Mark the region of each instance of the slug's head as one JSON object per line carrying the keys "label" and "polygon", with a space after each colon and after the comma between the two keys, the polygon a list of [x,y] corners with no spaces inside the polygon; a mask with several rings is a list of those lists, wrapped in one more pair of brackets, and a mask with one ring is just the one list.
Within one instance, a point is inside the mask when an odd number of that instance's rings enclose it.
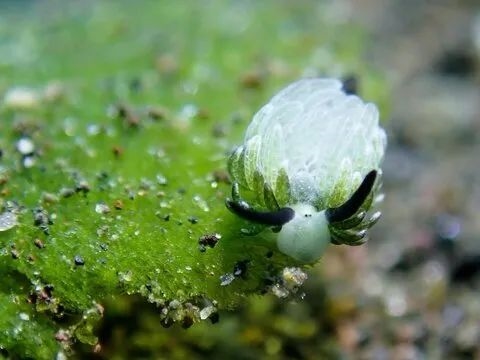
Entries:
{"label": "slug's head", "polygon": [[320,211],[312,205],[305,203],[299,203],[270,212],[265,212],[254,210],[244,201],[238,198],[236,191],[237,186],[234,184],[232,196],[235,200],[227,199],[226,205],[228,209],[245,220],[271,227],[277,233],[277,245],[280,251],[297,260],[307,263],[313,262],[319,259],[330,242],[337,244],[360,245],[366,241],[367,230],[380,218],[380,212],[375,212],[371,217],[367,218],[367,213],[373,201],[374,190],[378,187],[377,177],[378,171],[372,170],[365,177],[360,185],[347,201],[337,208],[329,208]]}
{"label": "slug's head", "polygon": [[295,212],[292,220],[285,224],[278,234],[277,241],[277,245],[280,251],[302,262],[311,262],[315,261],[321,257],[330,241],[329,223],[325,215],[325,211],[317,211],[313,206],[306,204],[297,204],[290,207]]}
{"label": "slug's head", "polygon": [[268,212],[257,211],[253,209],[244,201],[235,201],[227,199],[226,204],[228,209],[237,215],[249,221],[271,227],[277,233],[277,245],[280,251],[293,258],[303,262],[312,262],[320,258],[330,241],[329,225],[325,211],[318,212],[314,207],[308,204],[298,204],[288,207],[282,208],[276,211]]}

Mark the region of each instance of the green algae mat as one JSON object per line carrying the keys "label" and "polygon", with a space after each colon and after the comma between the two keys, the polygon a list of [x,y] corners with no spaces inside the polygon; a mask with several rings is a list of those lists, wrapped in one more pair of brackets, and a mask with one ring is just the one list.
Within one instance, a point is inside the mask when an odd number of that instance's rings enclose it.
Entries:
{"label": "green algae mat", "polygon": [[201,320],[217,321],[219,309],[233,309],[248,295],[266,293],[285,271],[302,265],[285,256],[262,237],[245,237],[240,234],[245,223],[225,209],[225,199],[232,191],[225,165],[227,157],[240,142],[252,116],[276,91],[300,77],[322,75],[341,77],[354,73],[361,75],[362,96],[378,102],[384,98],[381,81],[371,74],[366,63],[364,33],[339,17],[327,4],[313,2],[154,1],[82,2],[22,2],[0,3],[0,261],[0,353],[4,356],[44,359],[70,354],[74,343],[86,343],[99,350],[94,328],[102,319],[105,301],[121,296],[137,296],[158,307],[158,323],[187,327]]}

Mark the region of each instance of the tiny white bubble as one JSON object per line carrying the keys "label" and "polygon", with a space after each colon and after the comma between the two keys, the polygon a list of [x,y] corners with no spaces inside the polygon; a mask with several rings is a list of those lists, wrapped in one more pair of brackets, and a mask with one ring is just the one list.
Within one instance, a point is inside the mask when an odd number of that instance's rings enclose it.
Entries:
{"label": "tiny white bubble", "polygon": [[35,146],[32,140],[29,138],[24,137],[19,140],[18,141],[16,145],[17,150],[23,155],[26,155],[31,154],[34,152],[35,148]]}
{"label": "tiny white bubble", "polygon": [[0,215],[0,231],[6,231],[14,227],[18,224],[16,214],[8,211],[1,214]]}
{"label": "tiny white bubble", "polygon": [[109,212],[110,212],[110,208],[106,204],[102,203],[97,203],[95,206],[95,212],[101,214],[105,214]]}

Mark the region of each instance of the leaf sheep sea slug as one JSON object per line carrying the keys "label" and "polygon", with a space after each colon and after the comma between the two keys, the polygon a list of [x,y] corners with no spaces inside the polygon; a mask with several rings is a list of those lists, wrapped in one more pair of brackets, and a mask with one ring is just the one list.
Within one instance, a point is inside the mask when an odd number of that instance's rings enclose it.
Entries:
{"label": "leaf sheep sea slug", "polygon": [[366,103],[357,96],[345,93],[341,80],[325,78],[300,79],[283,89],[256,113],[246,132],[244,143],[233,152],[228,161],[228,168],[233,181],[232,199],[227,199],[227,207],[238,216],[253,223],[269,227],[277,234],[277,245],[280,251],[302,262],[313,262],[320,258],[329,243],[338,244],[359,245],[366,241],[367,231],[380,218],[380,212],[368,213],[379,197],[381,171],[380,167],[387,143],[385,131],[380,127],[377,107],[371,103]]}

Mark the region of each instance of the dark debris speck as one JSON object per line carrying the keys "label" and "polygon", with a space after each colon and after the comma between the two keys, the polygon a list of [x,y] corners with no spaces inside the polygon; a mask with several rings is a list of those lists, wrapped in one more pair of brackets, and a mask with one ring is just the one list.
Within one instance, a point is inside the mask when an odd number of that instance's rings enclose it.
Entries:
{"label": "dark debris speck", "polygon": [[187,220],[192,224],[197,224],[199,220],[198,219],[197,217],[193,216],[189,216]]}
{"label": "dark debris speck", "polygon": [[34,240],[34,244],[37,248],[42,249],[46,246],[45,245],[43,241],[40,239],[38,238]]}
{"label": "dark debris speck", "polygon": [[122,200],[120,199],[116,199],[118,200],[115,200],[113,205],[116,210],[122,210],[124,208],[124,204]]}
{"label": "dark debris speck", "polygon": [[436,64],[434,64],[434,71],[444,75],[460,77],[466,77],[471,76],[475,74],[476,64],[475,52],[473,51],[463,49],[459,48],[460,49],[452,49],[448,51],[443,52],[442,56],[438,59]]}
{"label": "dark debris speck", "polygon": [[135,78],[130,79],[129,84],[129,90],[135,93],[141,92],[143,89],[143,84],[141,79],[137,77],[133,77]]}
{"label": "dark debris speck", "polygon": [[253,69],[251,70],[246,72],[242,75],[240,79],[240,86],[246,89],[257,89],[261,88],[264,84],[266,75],[264,71],[261,70],[263,69]]}
{"label": "dark debris speck", "polygon": [[74,195],[75,193],[75,189],[71,188],[61,188],[59,192],[59,195],[64,198],[68,198]]}
{"label": "dark debris speck", "polygon": [[209,318],[212,324],[215,324],[219,322],[220,317],[218,312],[216,312],[211,315],[210,316]]}
{"label": "dark debris speck", "polygon": [[112,152],[115,157],[115,158],[119,158],[124,153],[124,149],[120,146],[116,145],[112,147]]}
{"label": "dark debris speck", "polygon": [[215,181],[219,183],[231,184],[231,181],[228,172],[222,169],[218,169],[220,170],[215,170],[212,175],[213,175],[214,182]]}
{"label": "dark debris speck", "polygon": [[125,104],[119,104],[115,105],[112,112],[114,117],[123,120],[124,125],[131,128],[138,127],[140,124],[140,118],[133,108]]}
{"label": "dark debris speck", "polygon": [[44,234],[49,235],[49,225],[51,225],[54,223],[46,210],[40,207],[34,208],[33,211],[34,225],[44,232]]}
{"label": "dark debris speck", "polygon": [[185,316],[182,321],[182,328],[187,329],[191,327],[193,325],[194,321],[192,317],[190,316]]}
{"label": "dark debris speck", "polygon": [[167,317],[160,322],[161,326],[165,328],[169,328],[173,325],[174,321],[174,320],[169,317]]}
{"label": "dark debris speck", "polygon": [[75,265],[80,266],[81,266],[85,265],[85,261],[84,261],[83,257],[79,256],[81,255],[77,255],[74,257],[74,261]]}
{"label": "dark debris speck", "polygon": [[200,252],[205,252],[207,246],[211,248],[213,248],[221,238],[220,234],[215,233],[213,234],[206,234],[201,236],[198,241]]}
{"label": "dark debris speck", "polygon": [[473,283],[476,278],[480,275],[480,254],[474,254],[462,257],[453,267],[451,274],[451,281],[454,283]]}
{"label": "dark debris speck", "polygon": [[75,187],[75,191],[79,193],[83,193],[85,196],[90,190],[90,186],[86,180],[80,180],[76,183]]}
{"label": "dark debris speck", "polygon": [[147,112],[147,114],[151,119],[156,120],[162,120],[166,118],[168,113],[166,109],[161,107],[150,107]]}
{"label": "dark debris speck", "polygon": [[248,265],[250,262],[250,260],[242,260],[240,261],[239,261],[234,264],[233,273],[234,276],[237,277],[245,278],[247,273]]}
{"label": "dark debris speck", "polygon": [[212,129],[212,135],[216,138],[222,138],[226,136],[227,134],[227,130],[224,124],[215,124]]}

